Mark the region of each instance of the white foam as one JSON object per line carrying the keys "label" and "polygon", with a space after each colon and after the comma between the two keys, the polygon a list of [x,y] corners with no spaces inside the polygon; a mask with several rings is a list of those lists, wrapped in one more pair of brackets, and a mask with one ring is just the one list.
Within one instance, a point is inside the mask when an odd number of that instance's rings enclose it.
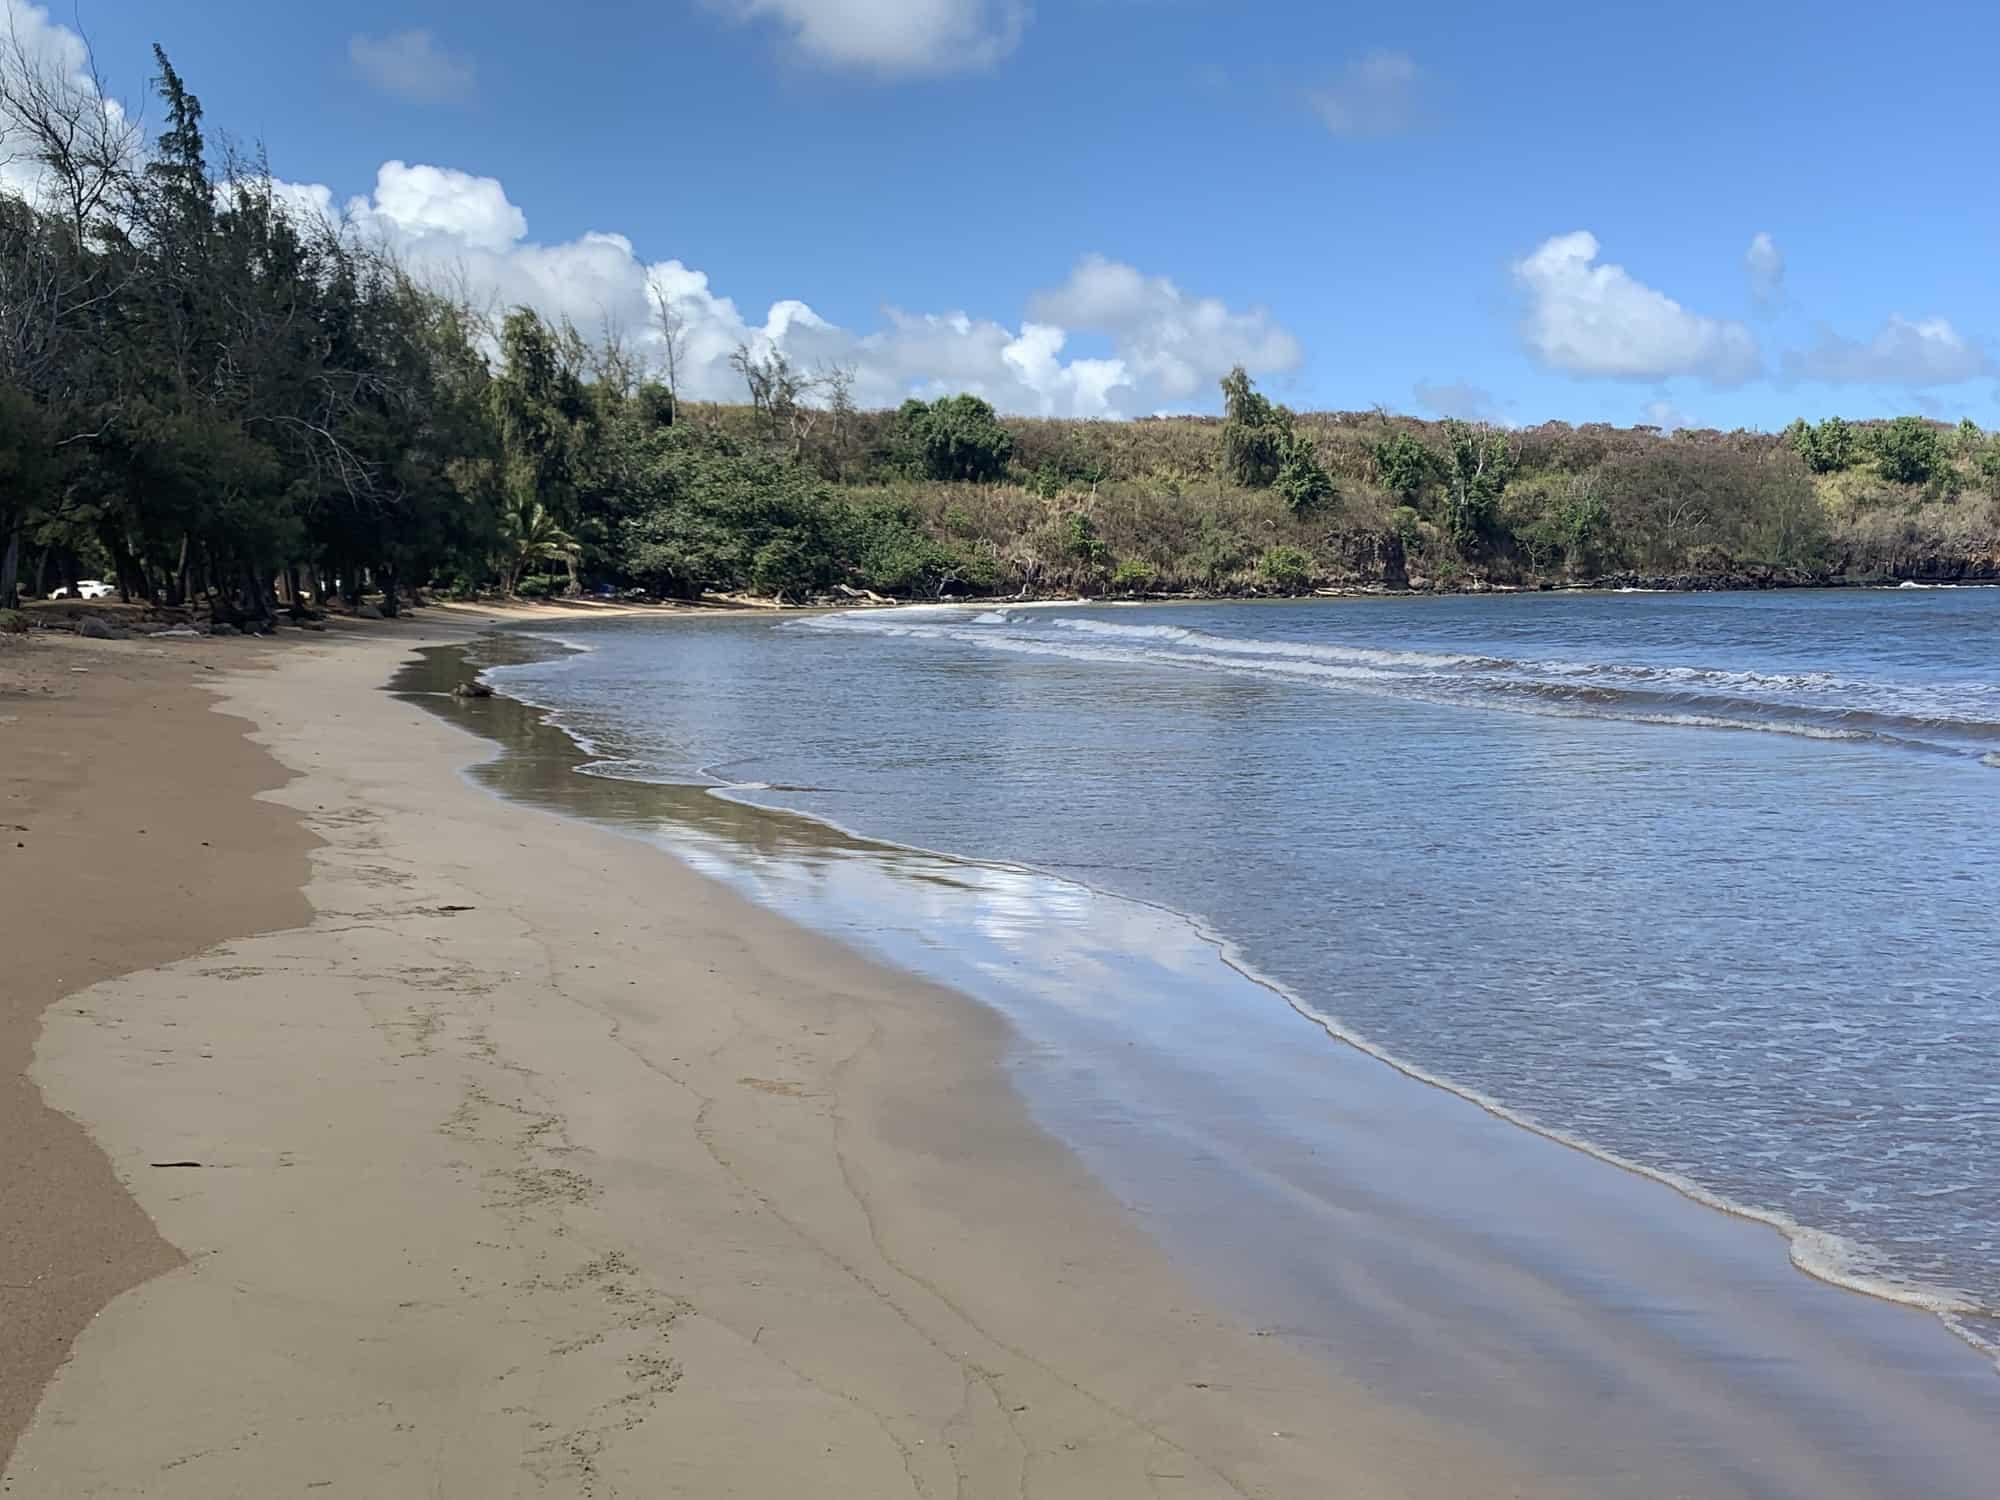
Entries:
{"label": "white foam", "polygon": [[1752,720],[1697,713],[1636,713],[1628,715],[1607,715],[1626,718],[1633,722],[1671,726],[1779,734],[1817,740],[1840,741],[1863,741],[1877,738],[1866,731],[1848,730],[1781,720]]}
{"label": "white foam", "polygon": [[1230,968],[1282,998],[1291,1008],[1338,1040],[1422,1083],[1465,1100],[1497,1118],[1613,1166],[1660,1183],[1706,1207],[1768,1226],[1785,1237],[1793,1266],[1816,1279],[1882,1300],[1921,1309],[1938,1316],[1953,1333],[1991,1356],[2000,1352],[1962,1320],[2000,1316],[1967,1293],[1898,1279],[1884,1272],[1880,1257],[1856,1240],[1802,1223],[1779,1210],[1749,1204],[1710,1189],[1680,1173],[1651,1166],[1543,1122],[1490,1096],[1401,1058],[1255,968],[1231,942],[1189,918]]}
{"label": "white foam", "polygon": [[1064,620],[1056,622],[1063,629],[1098,635],[1132,639],[1155,639],[1231,655],[1287,658],[1384,667],[1410,667],[1434,669],[1457,667],[1505,667],[1513,664],[1502,659],[1463,654],[1263,640],[1221,636],[1185,627],[1148,625],[1138,626],[1091,620]]}

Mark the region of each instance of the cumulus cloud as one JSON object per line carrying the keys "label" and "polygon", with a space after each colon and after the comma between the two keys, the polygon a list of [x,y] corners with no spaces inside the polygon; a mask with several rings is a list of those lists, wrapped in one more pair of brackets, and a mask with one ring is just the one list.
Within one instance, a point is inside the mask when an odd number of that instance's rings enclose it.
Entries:
{"label": "cumulus cloud", "polygon": [[1693,425],[1692,418],[1668,399],[1660,398],[1646,403],[1641,409],[1641,415],[1645,424],[1659,428],[1664,431],[1671,432]]}
{"label": "cumulus cloud", "polygon": [[[135,148],[138,132],[117,100],[101,96],[88,46],[76,32],[53,21],[47,8],[24,0],[0,0],[0,52],[6,55],[10,67],[56,87],[70,89],[102,111],[106,136]],[[46,174],[33,155],[34,143],[0,103],[0,187],[38,202]]]}
{"label": "cumulus cloud", "polygon": [[1870,339],[1861,343],[1822,329],[1814,346],[1786,355],[1786,372],[1796,378],[1834,383],[1883,384],[1923,387],[1956,383],[1995,373],[1995,363],[1982,345],[1960,333],[1947,319],[1937,317],[1915,320],[1892,314]]}
{"label": "cumulus cloud", "polygon": [[444,103],[467,98],[473,91],[476,70],[469,60],[439,50],[429,29],[407,29],[378,38],[361,35],[352,36],[348,45],[349,60],[358,74],[380,90],[416,103]]}
{"label": "cumulus cloud", "polygon": [[1785,270],[1785,258],[1770,233],[1761,231],[1754,235],[1745,253],[1744,263],[1753,298],[1761,308],[1777,303],[1781,295]]}
{"label": "cumulus cloud", "polygon": [[1599,241],[1587,230],[1554,236],[1513,266],[1514,278],[1529,302],[1521,334],[1531,356],[1551,368],[1578,375],[1641,379],[1693,374],[1718,385],[1739,384],[1760,374],[1763,361],[1755,338],[1744,324],[1700,315],[1630,275],[1622,266],[1598,263]]}
{"label": "cumulus cloud", "polygon": [[[498,310],[523,304],[592,333],[614,327],[641,357],[663,365],[654,298],[662,294],[684,333],[678,373],[684,395],[740,400],[741,388],[727,361],[740,343],[761,355],[775,349],[803,368],[839,363],[855,370],[854,399],[865,405],[892,406],[907,398],[971,390],[1011,413],[1112,417],[1212,405],[1217,381],[1235,363],[1264,376],[1291,368],[1301,360],[1300,343],[1263,308],[1239,309],[1097,255],[1083,258],[1064,281],[1035,294],[1018,326],[961,311],[917,312],[888,306],[878,327],[859,331],[829,323],[801,299],[780,299],[757,318],[717,291],[706,273],[675,260],[646,263],[625,236],[597,232],[552,245],[530,239],[526,217],[497,180],[441,167],[390,160],[379,169],[373,191],[338,204],[324,185],[279,183],[274,188],[295,211],[341,218],[348,232],[390,249],[413,273],[466,290]],[[1071,340],[1080,333],[1102,339],[1109,354],[1066,355]]]}
{"label": "cumulus cloud", "polygon": [[391,161],[379,168],[373,199],[355,199],[349,207],[358,222],[395,240],[419,244],[436,239],[449,247],[505,254],[527,235],[526,215],[508,200],[500,181],[451,169]]}
{"label": "cumulus cloud", "polygon": [[1403,52],[1376,50],[1345,66],[1331,85],[1308,91],[1308,104],[1333,134],[1346,137],[1380,137],[1405,133],[1419,124],[1423,73],[1412,57]]}
{"label": "cumulus cloud", "polygon": [[1298,365],[1302,352],[1296,339],[1274,321],[1267,309],[1232,310],[1218,299],[1187,296],[1173,281],[1161,276],[1145,276],[1130,266],[1094,254],[1084,258],[1060,286],[1036,293],[1029,303],[1029,315],[1037,324],[1063,326],[1111,337],[1130,376],[1168,402],[1184,403],[1211,395],[1219,376],[1238,363],[1252,370],[1284,370]]}
{"label": "cumulus cloud", "polygon": [[707,0],[711,8],[740,23],[761,24],[779,31],[789,51],[808,61],[839,69],[891,75],[938,74],[981,70],[992,66],[1016,50],[1031,13],[1025,0]]}
{"label": "cumulus cloud", "polygon": [[1490,391],[1462,380],[1446,383],[1419,380],[1413,387],[1413,396],[1420,407],[1438,417],[1498,424],[1507,424],[1501,404]]}

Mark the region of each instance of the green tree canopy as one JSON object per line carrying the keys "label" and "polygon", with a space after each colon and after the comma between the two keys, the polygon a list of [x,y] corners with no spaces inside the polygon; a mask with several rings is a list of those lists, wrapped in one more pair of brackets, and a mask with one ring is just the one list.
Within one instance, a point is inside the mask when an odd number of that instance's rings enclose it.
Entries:
{"label": "green tree canopy", "polygon": [[1235,482],[1254,489],[1272,486],[1291,451],[1292,414],[1283,407],[1272,403],[1257,390],[1243,367],[1238,365],[1221,382],[1225,411],[1223,438],[1224,468]]}
{"label": "green tree canopy", "polygon": [[1859,445],[1854,427],[1835,415],[1816,425],[1797,419],[1786,430],[1786,438],[1811,470],[1816,473],[1841,472],[1852,466],[1856,459]]}
{"label": "green tree canopy", "polygon": [[1518,461],[1505,432],[1457,421],[1445,422],[1445,453],[1442,466],[1444,490],[1443,519],[1447,532],[1463,551],[1482,540],[1493,525],[1501,497]]}
{"label": "green tree canopy", "polygon": [[1897,483],[1918,485],[1928,483],[1945,464],[1945,445],[1936,426],[1921,417],[1904,416],[1895,419],[1874,433],[1873,448],[1883,477]]}
{"label": "green tree canopy", "polygon": [[1406,503],[1414,503],[1438,477],[1440,465],[1437,455],[1427,446],[1407,431],[1398,431],[1389,438],[1376,444],[1372,454],[1382,486]]}
{"label": "green tree canopy", "polygon": [[1004,476],[1013,451],[1014,439],[988,402],[969,393],[943,398],[931,403],[913,399],[905,402],[897,418],[899,446],[911,471],[931,480],[991,482]]}

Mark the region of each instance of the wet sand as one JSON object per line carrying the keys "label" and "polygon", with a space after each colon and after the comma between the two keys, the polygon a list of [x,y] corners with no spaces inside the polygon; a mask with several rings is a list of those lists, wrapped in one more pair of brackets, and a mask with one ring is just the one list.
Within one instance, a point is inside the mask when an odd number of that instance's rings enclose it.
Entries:
{"label": "wet sand", "polygon": [[[684,788],[577,772],[590,757],[535,712],[501,697],[470,704],[441,696],[466,671],[453,651],[399,679],[422,700],[505,747],[474,776],[508,798],[634,831],[767,906],[902,969],[977,996],[1013,1025],[1009,1073],[1036,1118],[1070,1146],[1164,1246],[1247,1323],[1272,1330],[1380,1394],[1498,1443],[1551,1486],[1565,1481],[1599,1496],[1865,1497],[1906,1492],[1984,1500],[2000,1457],[2000,1384],[1990,1363],[1923,1309],[1862,1295],[1800,1273],[1771,1227],[1692,1202],[1665,1184],[1531,1131],[1331,1039],[1267,987],[1222,963],[1196,923],[1071,882],[868,840],[813,819]],[[482,661],[550,649],[513,636],[480,644]]]}
{"label": "wet sand", "polygon": [[[487,746],[380,688],[411,647],[464,634],[434,616],[287,645],[279,669],[218,673],[216,705],[255,726],[248,745],[197,689],[188,718],[223,731],[164,756],[163,719],[136,695],[97,732],[174,766],[171,784],[129,794],[93,776],[77,795],[107,815],[129,795],[157,831],[216,829],[230,806],[263,870],[232,900],[222,878],[186,881],[229,920],[206,930],[160,896],[167,877],[139,866],[116,909],[153,935],[121,976],[114,948],[71,971],[75,931],[59,902],[19,929],[52,989],[31,1080],[102,1151],[96,1183],[43,1173],[24,1192],[97,1201],[137,1248],[94,1296],[134,1283],[80,1332],[4,1471],[8,1496],[652,1494],[729,1495],[1505,1495],[1578,1493],[1449,1424],[1392,1402],[1222,1310],[1170,1262],[1073,1156],[1029,1120],[1002,1067],[1011,1033],[992,1013],[787,923],[634,839],[494,798],[460,774]],[[67,705],[35,703],[36,732],[62,743]],[[90,1251],[55,1251],[69,1276]]]}

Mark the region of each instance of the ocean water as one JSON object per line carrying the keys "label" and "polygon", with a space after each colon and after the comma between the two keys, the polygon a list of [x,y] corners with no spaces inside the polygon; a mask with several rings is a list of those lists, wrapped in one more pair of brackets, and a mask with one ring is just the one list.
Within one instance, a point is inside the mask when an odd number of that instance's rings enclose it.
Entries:
{"label": "ocean water", "polygon": [[[903,853],[863,879],[822,860],[744,855],[754,841],[697,816],[666,841],[715,874],[867,943],[868,905],[910,907],[885,956],[1001,999],[1051,1069],[1121,1036],[1189,1039],[1176,1076],[1209,1070],[1216,1113],[1280,1116],[1274,1093],[1310,1094],[1357,1060],[1432,1083],[1510,1121],[1781,1231],[1795,1267],[1826,1282],[1926,1310],[1990,1354],[2000,1318],[2000,591],[1943,589],[1700,596],[1552,595],[1217,605],[944,607],[773,618],[621,619],[561,628],[574,653],[493,669],[495,686],[542,709],[585,748],[591,777],[705,788],[730,801],[793,811]],[[1224,1019],[1260,1004],[1286,1029],[1232,1105]]]}

